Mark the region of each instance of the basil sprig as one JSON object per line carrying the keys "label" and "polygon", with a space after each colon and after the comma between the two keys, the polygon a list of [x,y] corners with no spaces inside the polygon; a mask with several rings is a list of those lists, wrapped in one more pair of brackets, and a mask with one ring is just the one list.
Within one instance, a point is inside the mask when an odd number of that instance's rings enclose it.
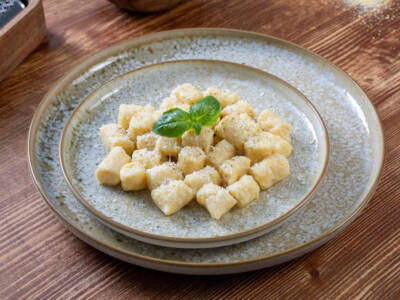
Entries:
{"label": "basil sprig", "polygon": [[220,115],[221,109],[221,105],[215,97],[211,96],[206,96],[199,101],[194,105],[190,107],[189,113],[179,108],[174,108],[167,111],[162,114],[155,123],[152,129],[153,132],[159,135],[169,137],[180,137],[183,133],[192,128],[194,129],[196,134],[199,135],[203,126],[210,126],[214,124]]}

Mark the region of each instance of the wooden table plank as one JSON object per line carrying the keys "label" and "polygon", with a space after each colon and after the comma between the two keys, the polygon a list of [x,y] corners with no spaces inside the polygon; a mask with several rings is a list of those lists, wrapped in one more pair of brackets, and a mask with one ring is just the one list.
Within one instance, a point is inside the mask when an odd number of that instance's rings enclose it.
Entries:
{"label": "wooden table plank", "polygon": [[[245,299],[263,298],[276,299],[400,299],[400,174],[400,1],[389,1],[387,9],[361,10],[350,4],[352,0],[278,0],[272,1],[250,0],[187,0],[171,11],[154,14],[136,14],[123,11],[106,1],[43,0],[48,29],[48,39],[13,72],[0,85],[0,299],[90,299],[177,299],[210,298]],[[364,212],[352,225],[336,238],[317,250],[298,259],[276,267],[244,274],[202,277],[167,274],[132,266],[105,255],[77,239],[62,226],[36,192],[30,178],[26,158],[26,141],[29,124],[35,108],[48,88],[75,63],[114,43],[155,31],[198,26],[207,27],[224,27],[256,31],[269,34],[295,42],[327,58],[349,73],[363,88],[375,104],[382,119],[386,137],[386,161],[382,180],[374,197]]]}

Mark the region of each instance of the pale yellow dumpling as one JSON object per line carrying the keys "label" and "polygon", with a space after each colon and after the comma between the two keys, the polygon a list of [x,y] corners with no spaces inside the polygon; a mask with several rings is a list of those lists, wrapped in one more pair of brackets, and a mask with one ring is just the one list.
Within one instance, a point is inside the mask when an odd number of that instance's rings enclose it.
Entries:
{"label": "pale yellow dumpling", "polygon": [[159,165],[147,170],[146,171],[147,184],[150,190],[152,190],[162,185],[174,180],[183,180],[183,176],[182,173],[174,162],[166,162],[160,165]]}
{"label": "pale yellow dumpling", "polygon": [[148,169],[160,164],[166,160],[166,158],[159,153],[159,152],[155,150],[151,151],[146,149],[137,149],[139,150],[135,150],[132,154],[132,160],[133,162],[137,162],[143,165],[145,169]]}
{"label": "pale yellow dumpling", "polygon": [[258,199],[260,190],[259,186],[252,176],[248,175],[244,175],[237,181],[226,188],[229,193],[237,200],[238,207],[242,208],[244,207],[254,200]]}
{"label": "pale yellow dumpling", "polygon": [[157,188],[151,191],[151,195],[154,202],[165,215],[170,215],[178,211],[190,202],[194,197],[194,193],[191,188],[186,185],[182,180],[177,180],[167,183],[169,184],[162,185]]}
{"label": "pale yellow dumpling", "polygon": [[290,129],[291,129],[289,124],[282,121],[277,114],[267,109],[260,113],[259,117],[258,118],[257,123],[262,130],[270,132],[273,134],[278,135],[290,142]]}
{"label": "pale yellow dumpling", "polygon": [[236,155],[234,154],[236,153],[235,148],[232,144],[227,141],[223,139],[214,146],[210,150],[207,155],[207,163],[217,168],[226,160],[227,160],[231,158]]}
{"label": "pale yellow dumpling", "polygon": [[135,115],[144,112],[148,112],[152,113],[154,112],[154,108],[153,107],[149,105],[143,106],[132,104],[121,104],[119,108],[118,119],[118,125],[124,129],[128,129],[131,118]]}
{"label": "pale yellow dumpling", "polygon": [[236,205],[237,201],[222,187],[218,185],[212,184],[214,183],[210,183],[203,186],[196,194],[197,202],[201,205],[205,207],[213,218],[218,220],[225,214],[234,206]]}
{"label": "pale yellow dumpling", "polygon": [[279,136],[268,132],[260,132],[254,136],[249,138],[244,145],[245,151],[246,156],[251,159],[253,163],[260,161],[269,156],[275,153],[280,153],[286,157],[290,156],[292,151],[292,147],[290,143],[286,140]]}
{"label": "pale yellow dumpling", "polygon": [[221,179],[220,175],[217,170],[210,166],[206,166],[206,167],[200,170],[194,172],[190,174],[185,177],[184,182],[190,187],[191,187],[194,192],[196,192],[204,185],[208,183],[213,183],[219,185],[221,184]]}
{"label": "pale yellow dumpling", "polygon": [[198,102],[203,96],[203,94],[196,88],[192,85],[188,83],[186,83],[176,87],[172,92],[171,95],[177,98],[179,101],[189,105],[192,105]]}
{"label": "pale yellow dumpling", "polygon": [[136,141],[137,136],[150,132],[156,120],[154,114],[154,112],[143,111],[138,114],[133,115],[130,121],[129,126],[127,131],[128,135],[131,140]]}
{"label": "pale yellow dumpling", "polygon": [[199,135],[196,135],[195,131],[192,129],[184,133],[182,137],[182,145],[185,146],[189,146],[200,147],[207,154],[210,148],[213,143],[214,135],[214,130],[207,126],[203,126]]}
{"label": "pale yellow dumpling", "polygon": [[161,153],[168,156],[177,156],[179,153],[181,149],[181,145],[180,138],[172,138],[160,136],[157,141],[156,146],[157,150]]}
{"label": "pale yellow dumpling", "polygon": [[242,176],[247,173],[250,167],[251,162],[250,159],[244,156],[237,156],[225,161],[220,165],[219,170],[220,173],[222,178],[225,185],[229,185],[234,183],[235,182]]}
{"label": "pale yellow dumpling", "polygon": [[223,118],[218,124],[215,128],[217,135],[233,144],[238,150],[244,150],[244,144],[248,138],[257,134],[260,130],[255,121],[249,115],[245,113],[235,114],[229,115]]}
{"label": "pale yellow dumpling", "polygon": [[161,104],[160,107],[159,111],[162,113],[174,108],[179,108],[183,110],[188,112],[190,108],[190,105],[186,103],[179,101],[175,96],[171,96],[164,99]]}
{"label": "pale yellow dumpling", "polygon": [[238,101],[237,103],[227,106],[221,111],[221,116],[224,117],[228,115],[244,113],[248,114],[251,118],[254,118],[256,115],[256,113],[250,103],[249,103],[245,101]]}
{"label": "pale yellow dumpling", "polygon": [[137,136],[136,141],[137,150],[138,149],[142,149],[153,150],[156,148],[156,144],[159,137],[159,136],[152,132],[150,132],[145,134]]}
{"label": "pale yellow dumpling", "polygon": [[126,154],[126,153],[122,147],[114,147],[103,161],[101,162],[96,171],[96,178],[101,184],[113,186],[120,183],[120,171],[122,167],[126,164],[130,162],[130,156]]}
{"label": "pale yellow dumpling", "polygon": [[135,147],[135,143],[129,139],[125,130],[116,124],[105,124],[100,129],[100,136],[102,140],[104,145],[110,150],[111,148],[119,146],[123,148],[130,156]]}
{"label": "pale yellow dumpling", "polygon": [[289,162],[283,155],[279,154],[275,154],[271,156],[256,164],[251,167],[249,172],[254,178],[257,182],[260,185],[261,189],[266,189],[278,182],[289,176],[290,172]]}
{"label": "pale yellow dumpling", "polygon": [[209,95],[214,97],[218,100],[222,107],[223,108],[229,105],[231,105],[239,101],[239,97],[237,93],[227,90],[225,90],[217,88],[208,88],[204,94],[207,96]]}
{"label": "pale yellow dumpling", "polygon": [[184,146],[178,156],[178,160],[177,164],[181,171],[186,175],[203,168],[205,164],[206,156],[203,150],[198,147]]}
{"label": "pale yellow dumpling", "polygon": [[146,175],[145,168],[139,163],[135,162],[131,162],[131,163],[126,164],[121,168],[120,172],[121,186],[124,191],[133,191],[145,189],[147,185],[146,184]]}

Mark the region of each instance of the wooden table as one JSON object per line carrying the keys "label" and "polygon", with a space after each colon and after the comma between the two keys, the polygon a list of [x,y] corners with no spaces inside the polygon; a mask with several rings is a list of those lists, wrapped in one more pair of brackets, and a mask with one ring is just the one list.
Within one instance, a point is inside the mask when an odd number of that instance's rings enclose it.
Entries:
{"label": "wooden table", "polygon": [[[342,0],[187,0],[171,11],[154,14],[139,14],[123,12],[105,0],[88,1],[68,0],[44,0],[44,7],[48,29],[48,39],[0,84],[0,299],[25,299],[77,298],[81,299],[196,298],[331,299],[400,299],[400,1],[390,1],[388,9],[360,9]],[[349,73],[363,88],[375,104],[382,119],[386,137],[386,163],[382,180],[374,197],[362,215],[340,235],[312,253],[283,265],[246,274],[212,277],[199,277],[168,274],[132,266],[97,251],[76,238],[59,222],[34,188],[28,170],[26,148],[28,127],[35,108],[48,88],[79,59],[88,57],[99,50],[121,41],[155,31],[198,26],[236,28],[270,34],[299,44],[327,58]]]}

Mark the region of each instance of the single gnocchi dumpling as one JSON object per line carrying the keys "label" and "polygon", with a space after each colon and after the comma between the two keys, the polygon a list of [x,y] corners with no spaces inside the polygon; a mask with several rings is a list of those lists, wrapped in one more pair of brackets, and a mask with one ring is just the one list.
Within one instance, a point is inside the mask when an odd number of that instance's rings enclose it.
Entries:
{"label": "single gnocchi dumpling", "polygon": [[183,110],[188,112],[190,108],[190,105],[181,101],[179,101],[175,96],[171,96],[164,99],[163,100],[160,106],[160,107],[159,111],[162,113],[174,108],[179,108]]}
{"label": "single gnocchi dumpling", "polygon": [[282,121],[277,114],[267,109],[260,113],[260,114],[257,120],[257,123],[262,130],[270,132],[273,134],[278,135],[286,140],[290,142],[290,126],[289,124]]}
{"label": "single gnocchi dumpling", "polygon": [[191,188],[186,185],[182,180],[174,180],[151,191],[151,195],[154,202],[165,215],[170,215],[178,211],[190,202],[194,197],[194,193]]}
{"label": "single gnocchi dumpling", "polygon": [[143,135],[139,135],[136,139],[137,149],[142,149],[153,150],[156,148],[156,144],[159,136],[152,132],[150,132]]}
{"label": "single gnocchi dumpling", "polygon": [[238,150],[244,150],[244,144],[248,138],[257,134],[260,130],[256,123],[249,115],[245,113],[235,114],[229,115],[223,118],[215,128],[217,135],[233,144]]}
{"label": "single gnocchi dumpling", "polygon": [[180,170],[186,175],[203,168],[205,164],[206,156],[203,150],[198,147],[184,146],[178,156],[178,160],[177,164]]}
{"label": "single gnocchi dumpling", "polygon": [[185,177],[184,181],[195,193],[204,185],[208,183],[213,183],[219,185],[221,184],[221,178],[219,173],[214,168],[210,166],[206,166],[206,167],[200,170],[194,172],[190,174]]}
{"label": "single gnocchi dumpling", "polygon": [[152,168],[155,166],[159,165],[166,160],[166,157],[162,156],[159,152],[155,150],[151,151],[146,149],[137,149],[139,150],[135,150],[132,154],[132,161],[140,163],[146,169]]}
{"label": "single gnocchi dumpling", "polygon": [[219,170],[220,173],[223,181],[225,185],[230,185],[237,181],[242,176],[247,173],[250,167],[251,163],[250,159],[244,156],[236,156],[226,161],[225,161],[220,165]]}
{"label": "single gnocchi dumpling", "polygon": [[174,162],[166,162],[160,165],[159,165],[147,170],[146,171],[147,184],[150,190],[152,190],[162,185],[174,180],[183,180],[183,176],[182,173]]}
{"label": "single gnocchi dumpling", "polygon": [[255,164],[251,167],[249,172],[254,178],[257,182],[260,185],[261,189],[266,189],[270,187],[274,184],[290,175],[289,161],[281,154],[274,154],[260,162]]}
{"label": "single gnocchi dumpling", "polygon": [[256,113],[250,103],[249,103],[245,101],[238,101],[237,103],[227,106],[221,111],[221,116],[224,117],[228,115],[235,114],[246,113],[252,118],[256,117]]}
{"label": "single gnocchi dumpling", "polygon": [[128,129],[130,121],[133,115],[135,115],[144,112],[149,112],[153,113],[154,112],[154,108],[153,107],[149,105],[143,106],[132,104],[122,104],[119,106],[118,119],[118,125],[124,129]]}
{"label": "single gnocchi dumpling", "polygon": [[121,186],[124,191],[135,191],[145,189],[147,185],[146,184],[146,175],[145,168],[139,163],[135,162],[131,162],[131,163],[126,164],[121,168],[120,172]]}
{"label": "single gnocchi dumpling", "polygon": [[214,135],[214,131],[209,127],[205,126],[201,128],[201,131],[199,135],[196,135],[194,130],[192,129],[184,133],[182,137],[182,145],[185,146],[190,146],[199,147],[205,151],[207,154],[210,148],[213,143]]}
{"label": "single gnocchi dumpling", "polygon": [[118,125],[116,124],[105,124],[107,125],[103,125],[100,129],[100,136],[104,144],[108,149],[109,150],[114,147],[120,146],[121,147],[125,150],[127,154],[131,154],[135,147],[135,146],[134,142],[129,139],[125,130]]}
{"label": "single gnocchi dumpling", "polygon": [[230,143],[227,140],[223,139],[214,146],[210,150],[207,155],[207,163],[217,168],[226,160],[230,159],[235,156],[236,150],[235,152],[235,147]]}
{"label": "single gnocchi dumpling", "polygon": [[96,171],[95,175],[97,180],[102,184],[112,186],[116,185],[120,183],[120,171],[122,167],[126,164],[130,162],[130,156],[126,154],[126,153],[122,147],[113,147],[105,159],[101,162]]}
{"label": "single gnocchi dumpling", "polygon": [[160,136],[157,141],[156,147],[160,153],[161,153],[168,156],[174,156],[174,157],[178,155],[181,149],[181,145],[180,138],[172,138]]}
{"label": "single gnocchi dumpling", "polygon": [[235,206],[237,202],[235,198],[230,195],[227,190],[218,185],[212,183],[208,183],[203,186],[196,194],[197,202],[201,205],[205,207],[213,218],[218,220],[225,214],[234,206]]}
{"label": "single gnocchi dumpling", "polygon": [[232,184],[227,187],[227,191],[237,200],[238,207],[242,208],[244,207],[254,200],[258,199],[260,190],[259,186],[252,176],[248,175],[243,175],[239,180]]}
{"label": "single gnocchi dumpling", "polygon": [[133,115],[130,121],[128,129],[128,135],[131,140],[136,141],[137,136],[150,132],[156,120],[154,116],[154,112],[143,111],[139,113],[134,115]]}
{"label": "single gnocchi dumpling", "polygon": [[292,151],[292,147],[290,143],[286,140],[277,135],[267,132],[260,132],[254,136],[249,138],[244,145],[245,151],[246,156],[250,158],[253,163],[260,161],[274,153],[279,153],[285,156],[285,157],[289,157]]}
{"label": "single gnocchi dumpling", "polygon": [[198,102],[203,96],[203,94],[196,88],[192,85],[188,83],[186,83],[176,87],[172,92],[171,95],[177,98],[179,101],[189,105],[192,105]]}
{"label": "single gnocchi dumpling", "polygon": [[217,88],[208,88],[205,93],[205,97],[209,95],[215,97],[220,103],[222,107],[223,108],[229,105],[231,105],[239,101],[239,97],[237,93],[227,90],[225,90]]}

